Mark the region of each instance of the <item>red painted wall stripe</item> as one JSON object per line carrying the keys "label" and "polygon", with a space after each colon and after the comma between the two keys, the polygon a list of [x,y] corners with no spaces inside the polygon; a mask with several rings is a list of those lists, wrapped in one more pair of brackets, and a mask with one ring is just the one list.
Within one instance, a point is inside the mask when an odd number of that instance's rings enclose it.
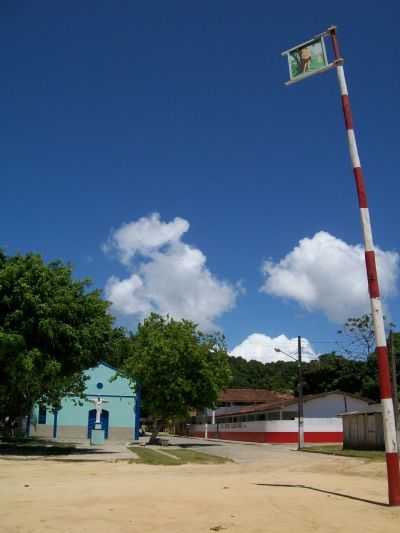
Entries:
{"label": "red painted wall stripe", "polygon": [[356,167],[352,169],[355,177],[356,186],[358,198],[360,208],[367,208],[368,206],[367,196],[365,188],[363,175],[361,167]]}
{"label": "red painted wall stripe", "polygon": [[[327,442],[331,443],[334,442],[343,443],[343,432],[305,432],[304,437],[304,441],[307,443],[320,443]],[[298,442],[298,432],[268,432],[264,434],[267,436],[264,442],[273,444],[294,443]]]}
{"label": "red painted wall stripe", "polygon": [[388,377],[390,375],[389,371],[389,367],[387,351],[387,346],[377,347],[376,350],[379,374],[379,379],[381,395],[381,399],[392,398],[392,390],[390,380]]}
{"label": "red painted wall stripe", "polygon": [[341,96],[342,100],[342,106],[343,110],[346,129],[353,129],[353,125],[352,116],[351,112],[349,99],[348,95],[343,95]]}
{"label": "red painted wall stripe", "polygon": [[377,273],[375,257],[375,251],[365,251],[365,258],[367,274],[368,282],[369,294],[371,298],[379,298],[380,294]]}
{"label": "red painted wall stripe", "polygon": [[[292,444],[298,442],[298,432],[228,432],[208,432],[208,438],[218,438],[224,440],[229,440],[275,444]],[[343,443],[343,432],[305,432],[305,443]],[[195,432],[190,435],[204,438],[204,432]]]}

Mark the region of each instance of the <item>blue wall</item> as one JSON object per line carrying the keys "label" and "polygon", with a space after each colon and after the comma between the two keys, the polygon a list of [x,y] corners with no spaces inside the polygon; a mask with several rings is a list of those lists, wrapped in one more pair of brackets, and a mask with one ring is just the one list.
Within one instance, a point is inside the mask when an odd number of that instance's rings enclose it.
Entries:
{"label": "blue wall", "polygon": [[[95,409],[95,404],[90,399],[102,398],[106,403],[101,407],[109,412],[109,428],[131,428],[133,439],[138,435],[140,420],[140,396],[139,387],[131,386],[127,379],[118,377],[114,380],[111,379],[116,376],[116,370],[105,363],[101,363],[96,367],[85,371],[85,375],[89,378],[86,383],[85,394],[87,399],[83,400],[76,397],[65,397],[61,403],[61,408],[57,414],[57,427],[80,426],[87,427],[89,410]],[[54,426],[54,415],[48,408],[46,416],[46,425]],[[32,423],[37,425],[39,409],[36,405],[32,418]]]}

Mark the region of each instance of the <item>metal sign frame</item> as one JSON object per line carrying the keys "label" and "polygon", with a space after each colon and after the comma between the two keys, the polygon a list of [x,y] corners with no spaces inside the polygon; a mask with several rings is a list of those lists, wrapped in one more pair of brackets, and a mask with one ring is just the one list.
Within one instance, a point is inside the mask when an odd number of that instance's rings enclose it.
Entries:
{"label": "metal sign frame", "polygon": [[[321,73],[326,71],[335,66],[334,62],[328,64],[328,59],[325,44],[324,34],[321,34],[309,40],[282,52],[282,56],[287,56],[289,72],[290,79],[284,85],[289,85],[295,83],[313,75]],[[321,43],[322,53],[325,65],[319,69],[294,76],[293,76],[292,72],[291,57],[291,53],[295,51],[303,48],[309,45],[315,44],[319,42]]]}

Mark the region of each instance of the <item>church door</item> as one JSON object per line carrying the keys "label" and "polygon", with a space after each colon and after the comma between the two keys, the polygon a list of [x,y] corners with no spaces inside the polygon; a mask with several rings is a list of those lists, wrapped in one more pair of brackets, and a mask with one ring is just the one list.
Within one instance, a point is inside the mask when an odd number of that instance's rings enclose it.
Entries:
{"label": "church door", "polygon": [[[105,440],[106,439],[108,438],[109,420],[109,413],[108,411],[103,409],[100,417],[101,427],[104,431]],[[89,411],[88,416],[88,438],[90,439],[92,430],[95,426],[96,416],[96,409],[93,409]]]}

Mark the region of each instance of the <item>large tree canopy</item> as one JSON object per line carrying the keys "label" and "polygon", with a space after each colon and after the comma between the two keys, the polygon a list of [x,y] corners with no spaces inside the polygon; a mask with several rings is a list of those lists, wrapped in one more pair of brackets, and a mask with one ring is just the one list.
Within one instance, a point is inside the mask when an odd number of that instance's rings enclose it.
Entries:
{"label": "large tree canopy", "polygon": [[137,333],[131,338],[133,348],[131,356],[126,359],[121,368],[122,374],[140,382],[142,389],[143,406],[153,420],[156,435],[159,425],[171,418],[188,416],[191,409],[201,410],[215,405],[220,390],[229,383],[230,375],[228,358],[223,337],[219,335],[206,335],[200,332],[195,324],[186,320],[176,320],[152,314],[139,325]]}
{"label": "large tree canopy", "polygon": [[[363,396],[378,401],[380,396],[379,391],[378,376],[376,358],[374,353],[370,354],[366,360],[357,360],[332,353],[320,355],[317,359],[303,363],[304,394],[314,394],[338,390]],[[240,357],[229,357],[233,378],[230,387],[263,388],[278,391],[297,393],[297,367],[295,362],[280,361],[273,363],[263,363],[255,361],[247,361]],[[400,334],[396,333],[395,338],[395,346],[399,347],[396,353],[400,355]],[[398,380],[400,377],[400,365],[398,365]]]}
{"label": "large tree canopy", "polygon": [[94,366],[123,334],[112,329],[113,318],[108,312],[108,303],[101,298],[99,290],[88,291],[89,280],[73,281],[71,267],[58,261],[45,264],[39,255],[31,254],[8,257],[1,253],[0,258],[0,420],[7,418],[11,420],[29,413],[35,402],[42,402],[57,407],[59,400],[66,392],[82,393],[84,385],[82,370]]}
{"label": "large tree canopy", "polygon": [[291,392],[296,388],[297,370],[297,366],[296,362],[288,361],[280,361],[268,363],[263,363],[259,361],[253,360],[248,361],[242,357],[231,356],[229,359],[232,375],[231,387],[240,388],[260,388],[283,392]]}
{"label": "large tree canopy", "polygon": [[[340,390],[345,392],[358,394],[374,400],[380,399],[376,356],[374,352],[375,346],[375,340],[371,315],[366,314],[359,317],[348,318],[342,329],[338,333],[343,337],[342,348],[344,356],[333,353],[323,354],[309,362],[303,362],[304,393],[311,394]],[[229,357],[233,377],[231,386],[236,387],[264,388],[277,391],[297,392],[297,366],[296,362],[280,361],[266,364],[253,360],[247,361],[240,357]],[[394,352],[397,359],[400,355],[400,333],[394,333]],[[400,365],[397,363],[397,382],[400,377]],[[393,327],[394,323],[389,323],[388,327]]]}

